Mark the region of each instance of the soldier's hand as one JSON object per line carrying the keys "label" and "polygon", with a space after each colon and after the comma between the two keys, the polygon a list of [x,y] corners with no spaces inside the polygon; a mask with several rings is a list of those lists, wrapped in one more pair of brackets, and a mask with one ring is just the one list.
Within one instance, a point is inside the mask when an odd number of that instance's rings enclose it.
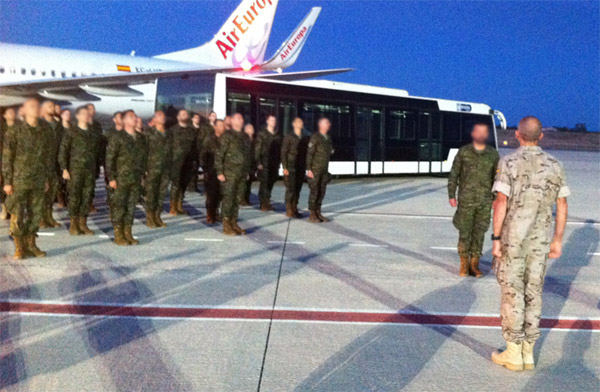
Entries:
{"label": "soldier's hand", "polygon": [[455,199],[451,199],[450,198],[449,203],[451,206],[451,207],[456,208],[457,206],[457,200]]}
{"label": "soldier's hand", "polygon": [[67,170],[63,170],[63,174],[62,177],[63,179],[68,181],[69,179],[70,181],[70,175],[68,171]]}
{"label": "soldier's hand", "polygon": [[257,166],[257,170],[261,171],[263,170],[263,166],[264,165],[260,164],[258,165]]}
{"label": "soldier's hand", "polygon": [[116,180],[113,180],[109,182],[109,184],[110,188],[115,189],[117,189],[117,184]]}
{"label": "soldier's hand", "polygon": [[221,182],[225,182],[226,180],[225,176],[222,174],[221,174],[217,176],[218,180]]}
{"label": "soldier's hand", "polygon": [[549,260],[550,259],[557,259],[561,257],[562,253],[562,241],[554,240],[553,240],[550,246],[550,251],[548,255]]}
{"label": "soldier's hand", "polygon": [[289,170],[285,169],[283,171],[284,176],[288,176],[289,174]]}
{"label": "soldier's hand", "polygon": [[503,257],[502,256],[501,244],[500,241],[493,241],[492,255],[497,258]]}
{"label": "soldier's hand", "polygon": [[13,193],[13,189],[12,185],[8,185],[8,184],[3,187],[4,192],[8,195],[12,195]]}
{"label": "soldier's hand", "polygon": [[48,192],[50,188],[50,184],[47,180],[45,183],[44,190],[44,192]]}
{"label": "soldier's hand", "polygon": [[307,173],[307,177],[312,179],[313,177],[314,179],[314,175],[312,171],[310,169]]}

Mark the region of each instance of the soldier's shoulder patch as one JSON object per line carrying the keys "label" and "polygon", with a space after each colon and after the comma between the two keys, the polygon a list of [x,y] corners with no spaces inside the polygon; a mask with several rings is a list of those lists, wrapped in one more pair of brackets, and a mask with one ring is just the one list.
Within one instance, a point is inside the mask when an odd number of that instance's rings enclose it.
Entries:
{"label": "soldier's shoulder patch", "polygon": [[309,142],[308,146],[311,147],[313,147],[315,145],[311,142]]}

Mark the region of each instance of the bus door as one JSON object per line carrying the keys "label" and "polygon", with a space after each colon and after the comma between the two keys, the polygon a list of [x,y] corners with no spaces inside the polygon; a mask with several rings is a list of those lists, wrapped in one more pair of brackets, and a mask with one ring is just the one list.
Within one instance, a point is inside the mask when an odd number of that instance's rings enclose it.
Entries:
{"label": "bus door", "polygon": [[418,119],[418,155],[419,163],[418,165],[419,173],[439,173],[442,171],[441,162],[441,144],[440,117],[439,113],[420,112]]}
{"label": "bus door", "polygon": [[356,174],[383,174],[383,108],[365,107],[361,107],[356,107],[355,115],[356,145]]}

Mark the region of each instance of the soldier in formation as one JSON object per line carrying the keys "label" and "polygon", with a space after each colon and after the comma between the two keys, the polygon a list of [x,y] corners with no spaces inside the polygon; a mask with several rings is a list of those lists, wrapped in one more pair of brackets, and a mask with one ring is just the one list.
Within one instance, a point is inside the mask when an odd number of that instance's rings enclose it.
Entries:
{"label": "soldier in formation", "polygon": [[273,210],[271,203],[271,196],[273,187],[279,176],[279,169],[281,158],[281,138],[276,127],[276,117],[268,114],[265,127],[257,134],[254,149],[254,158],[256,163],[260,185],[259,191],[260,209],[264,212]]}
{"label": "soldier in formation", "polygon": [[303,120],[297,116],[292,123],[293,131],[284,137],[281,149],[281,159],[286,189],[285,197],[286,209],[286,216],[299,218],[301,215],[298,210],[298,202],[301,189],[305,178],[306,164],[307,142],[302,133],[304,126]]}
{"label": "soldier in formation", "polygon": [[7,220],[9,216],[8,210],[6,206],[6,194],[3,189],[4,187],[4,179],[1,168],[2,168],[3,147],[6,143],[6,137],[7,133],[12,132],[17,122],[17,116],[15,108],[8,108],[4,110],[3,116],[4,122],[0,126],[0,204],[1,202],[0,219],[3,220]]}
{"label": "soldier in formation", "polygon": [[[493,232],[493,265],[501,290],[501,317],[502,331],[507,347],[505,351],[492,353],[492,361],[513,371],[533,370],[535,366],[533,348],[540,335],[539,325],[542,307],[542,295],[547,259],[558,259],[562,253],[562,242],[567,219],[567,198],[570,194],[563,167],[557,159],[544,152],[538,145],[543,136],[541,122],[532,116],[521,119],[516,135],[521,147],[500,161],[493,189],[497,196],[494,205]],[[552,222],[552,209],[556,204],[556,211],[554,235],[550,237]]]}
{"label": "soldier in formation", "polygon": [[452,207],[457,208],[453,221],[454,226],[459,230],[458,251],[460,258],[460,276],[465,277],[472,273],[475,277],[484,276],[479,269],[479,260],[482,252],[484,237],[490,225],[492,201],[493,201],[492,187],[499,158],[498,152],[492,147],[486,144],[489,134],[489,126],[484,123],[475,123],[471,133],[472,143],[461,148],[454,160],[448,181],[448,190],[449,202]]}
{"label": "soldier in formation", "polygon": [[321,208],[325,196],[327,184],[331,181],[331,177],[328,171],[329,161],[334,151],[332,141],[328,134],[331,127],[330,119],[322,118],[318,122],[318,131],[312,135],[309,141],[307,153],[306,164],[309,189],[310,189],[308,206],[310,213],[309,221],[313,223],[327,222],[329,219],[322,215]]}
{"label": "soldier in formation", "polygon": [[170,215],[186,215],[187,213],[183,207],[183,201],[187,187],[193,176],[193,164],[196,154],[195,149],[197,134],[195,130],[189,125],[189,113],[185,110],[180,110],[177,115],[177,124],[168,129],[172,133],[173,141],[173,145],[171,169]]}
{"label": "soldier in formation", "polygon": [[173,134],[165,128],[166,118],[165,113],[161,111],[157,111],[153,117],[152,126],[145,134],[148,146],[148,153],[146,173],[146,177],[144,182],[145,188],[146,223],[148,227],[153,228],[166,227],[167,225],[161,220],[162,204],[165,198],[170,179],[170,164],[172,159],[173,145]]}
{"label": "soldier in formation", "polygon": [[214,130],[204,144],[200,160],[203,170],[205,189],[206,204],[207,216],[206,220],[208,224],[213,224],[220,220],[218,211],[221,198],[220,195],[220,185],[216,168],[215,160],[220,147],[220,138],[225,131],[224,122],[220,120],[216,120],[214,126]]}
{"label": "soldier in formation", "polygon": [[[240,202],[240,206],[251,206],[250,199],[252,184],[256,179],[256,166],[255,155],[253,152],[250,158],[250,169],[248,177],[246,181],[244,192],[242,199]],[[248,140],[250,144],[252,153],[255,149],[255,127],[249,123],[244,126],[244,134]]]}
{"label": "soldier in formation", "polygon": [[64,128],[60,122],[55,119],[56,111],[55,104],[51,101],[44,101],[41,106],[41,121],[45,121],[51,131],[50,139],[52,143],[50,147],[52,156],[55,158],[51,164],[50,170],[56,173],[53,180],[49,181],[48,188],[45,194],[44,201],[44,212],[40,224],[40,228],[54,228],[62,226],[53,218],[53,205],[59,189],[60,179],[60,173],[58,161],[58,153],[64,132]]}

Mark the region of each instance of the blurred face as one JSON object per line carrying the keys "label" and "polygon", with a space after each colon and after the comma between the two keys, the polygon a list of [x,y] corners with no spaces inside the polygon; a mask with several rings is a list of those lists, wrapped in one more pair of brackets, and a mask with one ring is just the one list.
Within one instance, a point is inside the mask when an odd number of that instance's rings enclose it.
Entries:
{"label": "blurred face", "polygon": [[88,124],[90,121],[90,116],[89,109],[85,108],[78,111],[77,115],[76,113],[76,118],[78,122],[78,124]]}
{"label": "blurred face", "polygon": [[113,121],[116,127],[121,128],[123,124],[122,117],[122,113],[118,113],[113,117]]}
{"label": "blurred face", "polygon": [[244,128],[244,132],[249,136],[252,138],[255,132],[255,130],[252,124],[247,124]]}
{"label": "blurred face", "polygon": [[487,126],[483,125],[475,125],[472,131],[471,136],[474,143],[481,144],[485,144],[488,138],[489,134],[489,130]]}
{"label": "blurred face", "polygon": [[226,129],[231,129],[232,126],[231,125],[232,120],[231,116],[226,116],[224,120],[224,125]]}
{"label": "blurred face", "polygon": [[187,111],[185,110],[181,110],[178,112],[177,119],[180,124],[187,124],[189,121],[189,115]]}
{"label": "blurred face", "polygon": [[68,110],[66,110],[61,113],[61,117],[63,121],[70,122],[71,120],[71,112]]}
{"label": "blurred face", "polygon": [[215,112],[211,112],[209,115],[209,121],[214,124],[217,119],[217,116]]}
{"label": "blurred face", "polygon": [[42,116],[53,116],[55,112],[55,107],[54,103],[49,101],[45,101],[42,105],[41,108],[41,112]]}
{"label": "blurred face", "polygon": [[4,119],[9,123],[14,123],[16,119],[16,113],[15,109],[11,108],[8,109],[7,108],[3,115]]}
{"label": "blurred face", "polygon": [[57,116],[61,116],[62,109],[61,109],[60,105],[56,104],[55,105],[55,115]]}
{"label": "blurred face", "polygon": [[324,118],[324,119],[319,120],[318,125],[319,132],[324,135],[325,135],[329,132],[331,125],[330,121],[328,119]]}
{"label": "blurred face", "polygon": [[94,118],[96,113],[96,109],[94,105],[92,104],[88,104],[87,106],[90,117],[92,119]]}
{"label": "blurred face", "polygon": [[40,113],[40,105],[38,101],[34,99],[31,99],[26,101],[23,105],[23,110],[24,118],[29,119],[36,119],[39,117]]}
{"label": "blurred face", "polygon": [[20,118],[24,118],[25,114],[25,110],[24,106],[20,106],[18,109],[18,115],[16,115]]}
{"label": "blurred face", "polygon": [[275,116],[269,116],[266,121],[267,126],[269,126],[271,128],[275,128],[277,122]]}
{"label": "blurred face", "polygon": [[132,112],[127,112],[123,117],[123,125],[129,129],[135,129],[135,128],[137,121],[137,116]]}
{"label": "blurred face", "polygon": [[200,116],[196,114],[192,118],[192,122],[194,126],[198,127],[200,124]]}
{"label": "blurred face", "polygon": [[225,130],[225,125],[223,121],[216,121],[214,127],[216,136],[219,137],[222,135]]}
{"label": "blurred face", "polygon": [[137,117],[136,122],[136,129],[141,130],[143,127],[143,120],[139,117]]}
{"label": "blurred face", "polygon": [[153,120],[154,124],[159,124],[164,125],[166,122],[166,117],[164,113],[165,112],[159,111],[157,112],[156,112]]}
{"label": "blurred face", "polygon": [[244,124],[244,119],[242,115],[238,113],[232,117],[231,124],[233,129],[237,131],[242,131]]}
{"label": "blurred face", "polygon": [[299,131],[301,132],[304,126],[303,120],[299,118],[297,118],[293,121],[292,125],[295,131]]}

